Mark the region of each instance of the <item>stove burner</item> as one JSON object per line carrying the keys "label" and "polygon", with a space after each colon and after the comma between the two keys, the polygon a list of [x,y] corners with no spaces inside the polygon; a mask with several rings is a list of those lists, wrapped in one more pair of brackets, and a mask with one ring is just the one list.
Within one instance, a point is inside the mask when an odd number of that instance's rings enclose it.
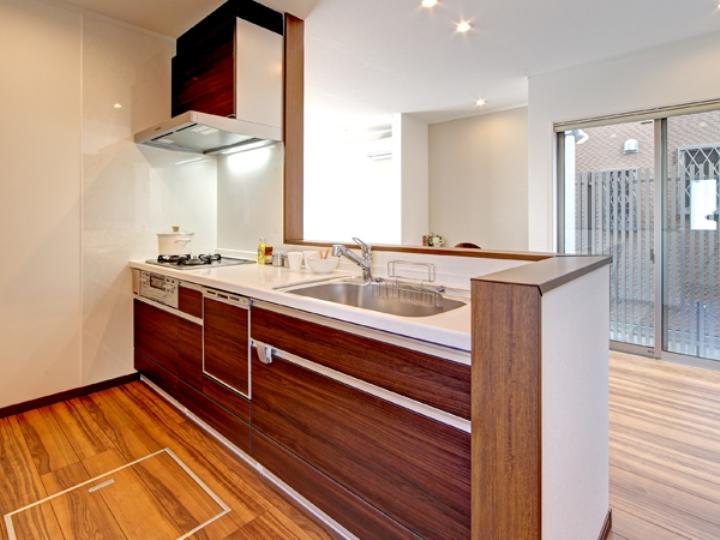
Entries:
{"label": "stove burner", "polygon": [[157,258],[157,262],[161,264],[169,264],[179,266],[192,266],[209,265],[214,262],[218,262],[222,260],[222,256],[219,254],[201,254],[195,257],[189,254],[185,255],[165,256],[161,255]]}

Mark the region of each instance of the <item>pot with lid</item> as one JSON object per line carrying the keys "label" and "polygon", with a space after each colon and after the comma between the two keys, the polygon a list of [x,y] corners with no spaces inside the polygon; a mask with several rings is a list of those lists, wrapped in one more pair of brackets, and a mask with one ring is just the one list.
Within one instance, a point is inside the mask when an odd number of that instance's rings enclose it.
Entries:
{"label": "pot with lid", "polygon": [[186,255],[191,253],[190,245],[194,237],[194,233],[186,232],[181,232],[179,226],[173,226],[171,233],[158,233],[158,255],[163,256],[171,256]]}

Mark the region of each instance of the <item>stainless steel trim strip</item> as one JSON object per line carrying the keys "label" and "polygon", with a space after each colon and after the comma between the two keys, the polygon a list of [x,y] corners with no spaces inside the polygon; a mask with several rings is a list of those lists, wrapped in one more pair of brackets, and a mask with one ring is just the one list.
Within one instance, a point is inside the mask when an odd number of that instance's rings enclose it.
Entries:
{"label": "stainless steel trim strip", "polygon": [[202,326],[203,324],[203,320],[178,310],[142,296],[135,294],[134,298],[142,302],[161,310],[189,321]]}
{"label": "stainless steel trim strip", "polygon": [[465,432],[471,433],[471,422],[465,419],[378,386],[340,372],[278,349],[268,344],[253,339],[253,343],[272,350],[273,356],[304,368],[379,398]]}
{"label": "stainless steel trim strip", "polygon": [[342,321],[324,316],[287,307],[263,301],[253,300],[253,306],[325,326],[338,330],[345,331],[360,336],[427,354],[446,360],[466,365],[471,365],[471,352],[443,346],[359,325]]}

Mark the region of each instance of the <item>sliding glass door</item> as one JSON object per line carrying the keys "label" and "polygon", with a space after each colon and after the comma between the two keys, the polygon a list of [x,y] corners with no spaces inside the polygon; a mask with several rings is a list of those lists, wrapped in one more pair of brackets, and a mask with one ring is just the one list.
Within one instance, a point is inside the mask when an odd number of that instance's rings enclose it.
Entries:
{"label": "sliding glass door", "polygon": [[654,220],[655,166],[654,125],[651,121],[626,123],[569,130],[560,134],[564,183],[563,190],[564,221],[561,250],[567,253],[611,255],[610,340],[652,349],[655,338]]}
{"label": "sliding glass door", "polygon": [[664,320],[663,349],[672,353],[720,360],[720,234],[718,230],[718,207],[720,168],[720,110],[672,117],[667,120],[666,170],[667,174],[665,194],[663,269],[663,314]]}
{"label": "sliding glass door", "polygon": [[558,171],[559,249],[567,253],[612,255],[610,339],[622,348],[651,352],[657,356],[676,354],[691,357],[720,360],[720,233],[719,228],[720,190],[720,109],[687,114],[675,111],[669,116],[599,125],[595,122],[558,131]]}

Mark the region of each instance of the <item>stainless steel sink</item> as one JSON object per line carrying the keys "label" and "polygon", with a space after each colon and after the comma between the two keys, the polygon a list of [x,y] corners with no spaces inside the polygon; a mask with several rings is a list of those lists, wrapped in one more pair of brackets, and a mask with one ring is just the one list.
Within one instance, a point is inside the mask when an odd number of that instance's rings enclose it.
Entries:
{"label": "stainless steel sink", "polygon": [[430,316],[446,312],[464,306],[464,302],[447,298],[438,292],[418,287],[399,285],[393,282],[376,282],[368,283],[341,281],[307,286],[288,291],[293,294],[304,296],[390,314],[408,317],[421,317]]}

